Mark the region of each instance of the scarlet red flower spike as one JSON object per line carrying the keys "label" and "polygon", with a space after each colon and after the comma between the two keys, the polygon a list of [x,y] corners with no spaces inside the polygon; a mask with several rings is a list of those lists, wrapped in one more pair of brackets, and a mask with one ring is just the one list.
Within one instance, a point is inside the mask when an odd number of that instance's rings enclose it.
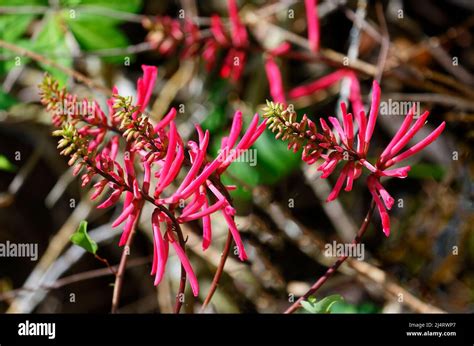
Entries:
{"label": "scarlet red flower spike", "polygon": [[[284,109],[282,104],[267,102],[264,115],[271,130],[277,133],[275,137],[289,141],[288,148],[296,152],[303,147],[302,159],[309,164],[313,164],[319,159],[323,160],[322,164],[316,169],[322,173],[321,178],[327,178],[336,171],[337,167],[341,161],[346,161],[327,200],[329,202],[337,198],[345,181],[346,183],[345,191],[352,190],[354,180],[361,176],[364,166],[369,173],[367,184],[370,192],[373,197],[380,215],[384,234],[388,236],[390,232],[390,222],[387,210],[391,210],[394,200],[380,182],[381,177],[387,176],[398,178],[406,178],[410,169],[409,165],[397,168],[387,169],[420,151],[437,139],[446,126],[444,122],[440,125],[425,138],[400,154],[399,153],[424,125],[429,114],[428,112],[423,113],[411,127],[415,109],[410,110],[398,131],[377,160],[375,164],[370,163],[367,158],[369,146],[374,132],[380,104],[381,92],[378,83],[374,81],[372,87],[372,99],[368,119],[362,109],[355,118],[358,128],[357,137],[354,131],[354,126],[352,116],[347,110],[347,106],[342,102],[341,107],[343,123],[334,117],[328,117],[333,127],[332,131],[324,119],[320,117],[321,132],[317,131],[315,124],[305,115],[300,122],[296,122],[296,114],[291,108]],[[309,90],[317,90],[326,87],[346,75],[352,80],[352,84],[359,90],[358,83],[352,74],[341,70],[325,77],[315,82],[306,90],[302,89],[296,90],[301,96]],[[354,148],[353,140],[356,136],[358,140],[357,148]],[[352,104],[354,111],[363,107]]]}
{"label": "scarlet red flower spike", "polygon": [[[101,179],[94,184],[94,192],[90,199],[98,198],[108,185],[112,192],[97,208],[109,208],[119,203],[120,199],[124,196],[123,206],[120,214],[112,223],[113,227],[124,226],[118,246],[125,246],[139,220],[145,202],[152,202],[155,207],[151,220],[154,243],[154,252],[152,270],[155,284],[159,284],[164,275],[170,242],[186,272],[194,295],[199,293],[199,284],[183,246],[177,239],[182,239],[180,224],[202,219],[203,233],[202,247],[205,251],[212,242],[211,215],[221,212],[236,243],[241,261],[247,259],[244,245],[234,221],[235,210],[226,196],[231,188],[221,184],[220,177],[232,162],[255,142],[265,129],[265,121],[260,122],[258,114],[254,116],[248,128],[241,137],[243,116],[239,110],[235,113],[229,135],[222,140],[221,151],[215,159],[207,162],[207,151],[210,141],[209,131],[203,131],[197,124],[198,144],[191,139],[185,147],[175,123],[176,110],[172,109],[158,124],[152,124],[144,112],[150,101],[157,76],[157,68],[152,66],[142,66],[144,76],[137,81],[137,98],[135,103],[131,97],[118,96],[118,90],[114,87],[114,96],[106,102],[110,113],[107,118],[96,103],[93,116],[83,117],[79,114],[63,114],[58,105],[67,100],[76,102],[77,98],[59,89],[57,83],[47,77],[42,86],[42,101],[53,114],[53,122],[60,128],[54,134],[63,138],[58,142],[63,155],[71,155],[70,164],[75,165],[74,172],[87,171],[80,177],[84,186],[97,176]],[[233,19],[233,31],[240,36],[239,44],[244,44],[247,38],[245,30],[236,17],[236,2],[230,1],[229,6]],[[126,142],[122,164],[117,161],[120,138]],[[183,180],[172,187],[182,170],[187,170]],[[106,136],[111,129],[123,135]],[[217,200],[210,204],[207,196],[214,196]],[[155,186],[153,197],[149,195],[151,185]],[[166,226],[166,232],[162,235],[160,225]],[[162,198],[162,193],[168,197]]]}

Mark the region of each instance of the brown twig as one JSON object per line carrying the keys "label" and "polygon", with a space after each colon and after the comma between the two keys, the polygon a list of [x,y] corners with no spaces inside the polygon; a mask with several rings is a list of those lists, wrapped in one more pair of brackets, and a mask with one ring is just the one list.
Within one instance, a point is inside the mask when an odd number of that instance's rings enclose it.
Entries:
{"label": "brown twig", "polygon": [[375,77],[376,80],[380,83],[382,76],[384,72],[387,58],[390,47],[390,39],[387,25],[383,9],[383,5],[378,1],[376,4],[376,11],[379,22],[380,22],[382,38],[380,51],[377,62],[377,71]]}
{"label": "brown twig", "polygon": [[117,313],[123,282],[125,272],[129,255],[130,248],[136,233],[136,228],[139,218],[140,220],[140,214],[137,218],[137,220],[133,226],[125,246],[123,249],[121,258],[116,275],[112,299],[112,304],[111,313]]}
{"label": "brown twig", "polygon": [[[225,264],[230,252],[232,245],[233,238],[231,232],[229,230],[220,261],[215,274],[209,291],[203,303],[201,310],[202,313],[210,302],[216,290],[223,272]],[[209,178],[216,186],[229,202],[232,207],[233,205],[232,198],[228,191],[217,176],[214,174]]]}
{"label": "brown twig", "polygon": [[93,256],[98,260],[106,265],[110,272],[114,275],[118,274],[117,273],[113,267],[110,264],[107,259],[103,258],[96,254]]}
{"label": "brown twig", "polygon": [[93,88],[107,95],[112,95],[111,91],[107,88],[102,85],[98,84],[83,74],[73,69],[64,66],[37,53],[15,45],[0,39],[0,47],[2,47],[9,50],[28,57],[40,63],[48,65],[57,69],[66,74],[87,85],[88,87]]}
{"label": "brown twig", "polygon": [[[106,276],[110,275],[114,275],[109,268],[100,268],[102,269],[97,269],[83,272],[64,277],[58,280],[50,285],[41,285],[35,288],[23,287],[0,293],[0,302],[11,298],[22,292],[27,291],[34,291],[40,289],[45,290],[49,290],[58,289],[71,284],[87,280]],[[151,260],[148,256],[134,259],[129,262],[128,267],[129,268],[142,265],[147,263]],[[118,269],[119,265],[111,266],[114,272]]]}
{"label": "brown twig", "polygon": [[226,240],[223,251],[221,255],[221,258],[212,282],[208,293],[203,303],[201,308],[201,312],[204,312],[206,308],[210,302],[214,294],[217,289],[220,279],[223,273],[225,264],[231,249],[233,239],[231,234],[232,233],[228,232]]}
{"label": "brown twig", "polygon": [[[289,307],[285,312],[285,314],[290,314],[296,311],[300,307],[300,303],[305,300],[316,292],[337,270],[341,264],[345,262],[348,257],[347,254],[343,256],[339,257],[337,261],[327,270],[325,274],[316,281],[307,292]],[[372,217],[373,212],[375,208],[375,203],[372,199],[372,201],[366,216],[357,234],[352,243],[353,245],[360,243],[362,237],[366,231],[368,227],[370,221]]]}

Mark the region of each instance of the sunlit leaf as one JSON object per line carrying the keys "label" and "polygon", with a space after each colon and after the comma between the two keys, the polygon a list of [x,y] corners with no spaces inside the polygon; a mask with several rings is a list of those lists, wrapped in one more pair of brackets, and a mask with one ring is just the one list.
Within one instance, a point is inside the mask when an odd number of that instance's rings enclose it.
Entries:
{"label": "sunlit leaf", "polygon": [[331,307],[336,303],[343,301],[343,296],[337,295],[332,295],[325,297],[318,301],[315,297],[311,297],[307,300],[301,302],[301,305],[304,310],[309,313],[331,313]]}
{"label": "sunlit leaf", "polygon": [[83,248],[86,251],[95,255],[98,249],[98,246],[96,242],[90,238],[89,234],[87,232],[87,221],[81,221],[81,222],[75,233],[72,235],[70,239],[72,243]]}

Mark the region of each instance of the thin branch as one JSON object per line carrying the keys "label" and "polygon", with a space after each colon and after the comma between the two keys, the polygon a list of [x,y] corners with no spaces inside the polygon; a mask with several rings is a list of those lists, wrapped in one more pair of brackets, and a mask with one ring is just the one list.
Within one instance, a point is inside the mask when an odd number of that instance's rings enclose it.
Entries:
{"label": "thin branch", "polygon": [[229,254],[231,249],[233,239],[231,234],[232,233],[228,232],[224,248],[215,274],[210,288],[201,308],[201,312],[204,312],[211,300],[214,294],[217,289],[219,282],[224,271],[224,267]]}
{"label": "thin branch", "polygon": [[[0,293],[0,301],[4,301],[10,299],[15,296],[24,291],[49,290],[53,290],[58,289],[71,284],[83,281],[106,276],[114,275],[109,268],[102,268],[100,269],[91,270],[79,273],[64,277],[49,285],[41,285],[37,287],[23,287],[16,289]],[[130,260],[128,268],[134,267],[149,263],[151,257],[143,257]],[[116,265],[111,267],[114,271],[118,269],[119,265]]]}
{"label": "thin branch", "polygon": [[[185,269],[182,263],[181,266],[180,281],[179,285],[178,294],[176,295],[175,308],[175,313],[178,314],[180,312],[184,298],[184,294],[186,286],[186,281],[187,277]],[[178,240],[183,250],[184,252],[185,250],[185,244],[186,242],[183,236],[180,225],[179,224],[176,219],[172,219],[177,234],[178,236]]]}
{"label": "thin branch", "polygon": [[[326,272],[326,273],[315,282],[307,292],[289,307],[285,312],[285,314],[290,314],[296,311],[300,307],[300,303],[305,300],[316,292],[332,275],[336,272],[340,265],[346,261],[349,256],[346,255],[339,257],[339,258]],[[366,231],[372,217],[373,212],[375,208],[375,201],[372,200],[370,207],[364,220],[357,234],[352,243],[355,245],[360,243],[362,237]]]}
{"label": "thin branch", "polygon": [[87,85],[88,87],[93,88],[107,95],[111,96],[112,94],[110,90],[104,86],[97,83],[83,74],[73,69],[64,66],[37,53],[15,45],[0,39],[0,47],[2,47],[9,50],[28,57],[40,63],[48,65],[57,69],[66,74]]}
{"label": "thin branch", "polygon": [[134,226],[133,224],[132,230],[124,247],[122,253],[121,259],[116,274],[113,293],[111,313],[117,313],[121,293],[122,289],[124,276],[127,264],[127,261],[130,254],[130,250],[134,237],[136,233],[136,229],[140,215],[136,219]]}

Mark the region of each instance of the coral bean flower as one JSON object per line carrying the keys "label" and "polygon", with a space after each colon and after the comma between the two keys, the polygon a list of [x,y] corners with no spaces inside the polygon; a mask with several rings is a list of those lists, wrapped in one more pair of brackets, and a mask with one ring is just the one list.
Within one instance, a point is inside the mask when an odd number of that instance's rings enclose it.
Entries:
{"label": "coral bean flower", "polygon": [[[211,215],[221,212],[238,249],[238,255],[241,260],[247,260],[245,248],[234,220],[235,210],[230,201],[228,191],[232,190],[234,186],[225,186],[220,178],[232,162],[253,145],[265,128],[265,121],[259,123],[259,115],[255,115],[241,137],[243,118],[241,111],[235,112],[229,135],[222,138],[221,150],[215,159],[208,161],[207,152],[210,141],[210,133],[196,124],[198,141],[189,140],[186,144],[178,131],[175,121],[177,112],[173,108],[158,124],[152,124],[145,112],[152,95],[158,72],[156,67],[143,65],[143,78],[137,80],[137,95],[135,103],[131,97],[121,97],[115,87],[113,97],[108,100],[109,116],[105,114],[95,102],[93,114],[85,116],[79,113],[65,114],[60,106],[65,102],[77,102],[77,97],[69,94],[50,78],[46,77],[41,87],[41,101],[53,114],[53,123],[60,128],[52,134],[62,137],[58,147],[62,149],[61,154],[71,156],[69,164],[74,166],[74,175],[86,170],[81,177],[83,187],[96,178],[91,199],[98,199],[108,187],[109,193],[97,208],[108,208],[116,205],[123,198],[121,214],[112,222],[112,227],[124,227],[118,246],[126,245],[139,220],[145,203],[151,203],[154,208],[151,218],[154,253],[151,274],[155,276],[154,284],[158,285],[164,276],[170,245],[178,257],[187,274],[194,296],[199,294],[198,281],[186,252],[180,225],[192,221],[201,221],[203,229],[203,251],[210,246],[212,238]],[[118,158],[119,139],[125,140],[123,160]],[[246,37],[243,32],[244,28],[234,22],[234,30],[239,31],[242,40]]]}
{"label": "coral bean flower", "polygon": [[[322,173],[321,178],[328,178],[336,169],[340,162],[345,162],[341,170],[334,186],[327,199],[327,203],[336,199],[345,183],[345,191],[352,190],[354,180],[361,176],[364,166],[370,173],[367,180],[368,188],[375,202],[382,221],[383,232],[386,236],[390,236],[390,222],[387,210],[391,209],[394,203],[394,199],[383,186],[379,180],[383,177],[406,178],[410,169],[409,165],[396,168],[392,167],[422,150],[439,137],[445,127],[445,122],[442,123],[425,138],[408,149],[402,151],[424,125],[430,113],[425,111],[413,124],[414,116],[414,108],[409,111],[399,129],[374,164],[368,161],[367,156],[375,128],[378,115],[381,96],[381,89],[375,80],[372,86],[372,93],[370,111],[367,117],[362,107],[355,117],[348,113],[346,104],[341,103],[342,117],[342,124],[336,117],[328,117],[332,130],[323,118],[320,118],[321,130],[317,131],[316,124],[305,115],[300,122],[296,122],[296,113],[289,109],[284,110],[282,104],[267,103],[264,116],[268,118],[267,123],[272,131],[277,133],[277,137],[289,142],[288,147],[294,151],[302,149],[302,159],[309,164],[315,164],[319,159],[323,159],[322,163],[317,169]],[[357,133],[355,133],[354,118],[357,125]],[[331,83],[337,77],[329,79],[327,83]],[[322,82],[317,82],[326,85],[326,81]],[[359,108],[353,106],[354,111]]]}

